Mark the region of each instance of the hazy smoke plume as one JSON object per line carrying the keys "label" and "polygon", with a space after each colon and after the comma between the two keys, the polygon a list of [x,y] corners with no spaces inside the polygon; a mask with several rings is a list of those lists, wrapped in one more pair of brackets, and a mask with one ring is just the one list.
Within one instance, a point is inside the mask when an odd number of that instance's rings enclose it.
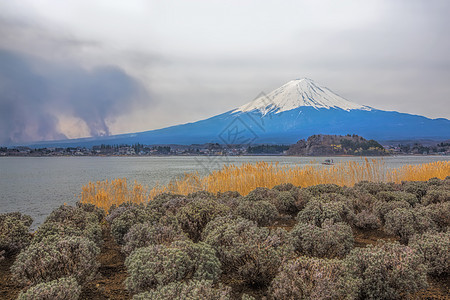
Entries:
{"label": "hazy smoke plume", "polygon": [[74,65],[61,66],[44,61],[5,50],[0,50],[0,144],[3,145],[33,141],[44,140],[61,139],[66,137],[59,129],[57,117],[62,115],[74,117],[82,120],[87,124],[91,136],[110,135],[107,121],[129,111],[132,107],[145,99],[145,92],[139,83],[119,68],[109,66],[86,70]]}

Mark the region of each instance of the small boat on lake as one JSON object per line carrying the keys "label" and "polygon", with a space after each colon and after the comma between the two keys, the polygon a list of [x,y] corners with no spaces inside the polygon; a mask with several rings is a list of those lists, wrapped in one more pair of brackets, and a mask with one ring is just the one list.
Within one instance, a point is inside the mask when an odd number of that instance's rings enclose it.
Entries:
{"label": "small boat on lake", "polygon": [[325,161],[321,163],[324,165],[334,165],[334,161],[331,159],[328,159],[324,160]]}

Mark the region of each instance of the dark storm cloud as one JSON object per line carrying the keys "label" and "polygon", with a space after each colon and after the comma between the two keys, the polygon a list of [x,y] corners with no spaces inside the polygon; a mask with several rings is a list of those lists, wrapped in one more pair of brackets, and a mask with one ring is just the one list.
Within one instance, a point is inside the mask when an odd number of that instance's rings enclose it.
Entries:
{"label": "dark storm cloud", "polygon": [[68,113],[85,121],[88,126],[92,136],[106,135],[110,134],[106,121],[110,118],[117,116],[129,110],[133,105],[132,101],[139,98],[142,91],[139,84],[121,70],[115,67],[98,67],[90,71],[75,68],[61,69],[59,67],[52,71],[47,75],[52,87],[52,96],[56,98],[55,105],[59,111]]}
{"label": "dark storm cloud", "polygon": [[81,119],[86,123],[92,136],[106,135],[110,134],[107,121],[127,112],[139,101],[144,98],[144,90],[137,81],[118,68],[109,66],[85,70],[74,65],[56,65],[46,61],[0,49],[0,144],[11,144],[39,140],[58,139],[65,138],[58,127],[58,120],[56,116],[67,115]]}
{"label": "dark storm cloud", "polygon": [[7,144],[35,139],[58,138],[64,138],[65,136],[58,132],[55,117],[48,113],[48,108],[49,90],[46,80],[31,70],[27,61],[20,57],[12,53],[0,50],[0,144]]}

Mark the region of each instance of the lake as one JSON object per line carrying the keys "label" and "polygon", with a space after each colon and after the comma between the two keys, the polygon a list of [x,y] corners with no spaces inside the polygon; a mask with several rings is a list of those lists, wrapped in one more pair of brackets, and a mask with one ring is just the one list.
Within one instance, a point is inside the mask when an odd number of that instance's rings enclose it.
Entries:
{"label": "lake", "polygon": [[[37,228],[51,211],[64,203],[71,205],[75,204],[81,191],[81,187],[91,181],[100,181],[117,178],[127,178],[131,183],[135,180],[150,188],[158,184],[166,184],[171,180],[190,172],[199,172],[202,176],[220,168],[225,164],[233,164],[237,165],[247,162],[265,161],[270,162],[277,162],[281,165],[306,165],[310,164],[322,167],[321,162],[326,158],[320,157],[250,156],[228,156],[196,157],[173,156],[169,157],[0,157],[0,213],[18,211],[32,216],[34,220],[33,228]],[[417,164],[438,161],[449,161],[450,157],[442,156],[394,156],[379,158],[384,160],[386,166],[394,168],[407,164]],[[333,161],[361,161],[361,157],[335,157]]]}

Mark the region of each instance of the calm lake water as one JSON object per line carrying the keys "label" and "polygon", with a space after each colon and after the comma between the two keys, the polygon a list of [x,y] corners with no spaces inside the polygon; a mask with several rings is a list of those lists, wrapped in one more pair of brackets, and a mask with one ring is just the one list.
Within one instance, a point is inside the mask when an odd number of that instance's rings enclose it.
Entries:
{"label": "calm lake water", "polygon": [[[225,164],[239,164],[258,161],[277,162],[281,165],[306,165],[310,164],[322,167],[321,162],[326,158],[265,156],[225,157],[177,157],[19,157],[0,157],[0,213],[18,211],[32,216],[34,220],[33,228],[37,227],[51,211],[64,203],[75,204],[81,191],[81,187],[91,181],[100,181],[117,178],[127,178],[131,183],[135,180],[150,188],[158,184],[166,184],[171,180],[190,172],[198,172],[203,175],[220,168]],[[448,161],[450,157],[440,156],[397,156],[397,157],[382,157],[387,167],[397,167],[407,164],[417,164],[443,160]],[[360,157],[339,157],[333,158],[335,162],[344,161],[361,161]]]}

